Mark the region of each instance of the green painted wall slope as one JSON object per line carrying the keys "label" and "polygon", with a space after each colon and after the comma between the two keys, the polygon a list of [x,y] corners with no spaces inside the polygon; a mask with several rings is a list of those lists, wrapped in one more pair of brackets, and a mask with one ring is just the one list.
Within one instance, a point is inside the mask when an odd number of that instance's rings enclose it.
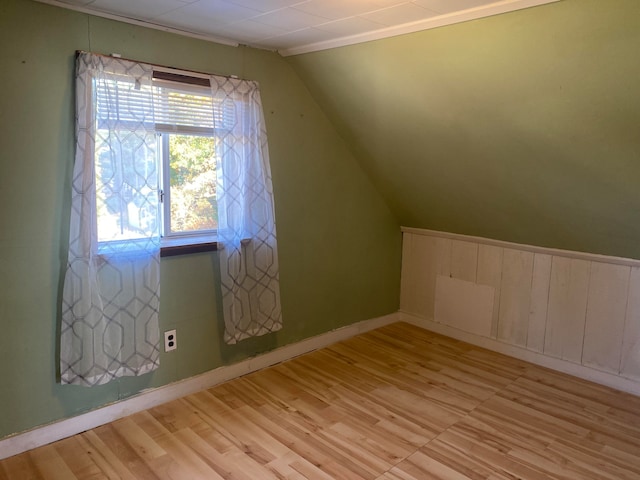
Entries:
{"label": "green painted wall slope", "polygon": [[[339,136],[288,63],[274,53],[250,49],[228,47],[94,17],[26,0],[1,0],[0,5],[0,57],[4,65],[0,81],[0,319],[2,330],[0,337],[0,437],[69,416],[124,398],[146,388],[162,385],[351,323],[394,312],[398,309],[400,254],[399,224]],[[74,109],[73,86],[74,54],[77,49],[106,53],[117,52],[129,58],[200,71],[237,75],[260,82],[269,138],[279,240],[281,295],[285,327],[280,332],[230,346],[223,345],[216,254],[202,254],[162,259],[161,329],[177,328],[179,350],[161,357],[161,368],[154,373],[93,388],[57,385],[56,372],[62,268],[66,260],[74,134]]]}
{"label": "green painted wall slope", "polygon": [[394,38],[287,58],[332,120],[403,225],[447,231],[536,245],[636,258],[640,258],[640,4],[635,0],[565,0],[552,4]]}

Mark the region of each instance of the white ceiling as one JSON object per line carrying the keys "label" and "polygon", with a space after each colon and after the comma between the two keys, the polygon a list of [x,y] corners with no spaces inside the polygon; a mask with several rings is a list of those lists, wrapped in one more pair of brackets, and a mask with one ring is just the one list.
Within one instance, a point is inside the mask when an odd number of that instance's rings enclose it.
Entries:
{"label": "white ceiling", "polygon": [[163,29],[233,45],[242,44],[279,51],[282,55],[290,55],[367,41],[497,14],[559,0],[347,0],[38,0],[46,3],[107,17]]}

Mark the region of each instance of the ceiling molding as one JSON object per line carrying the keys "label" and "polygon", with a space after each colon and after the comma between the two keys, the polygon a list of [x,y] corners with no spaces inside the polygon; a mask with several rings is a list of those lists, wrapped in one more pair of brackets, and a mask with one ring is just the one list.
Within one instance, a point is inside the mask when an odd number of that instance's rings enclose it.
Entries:
{"label": "ceiling molding", "polygon": [[[357,44],[421,31],[478,19],[556,2],[562,0],[500,0],[486,5],[441,15],[407,23],[386,27],[372,31],[288,48],[277,49],[279,54],[286,57]],[[226,37],[192,32],[178,28],[158,24],[151,21],[140,20],[116,14],[95,10],[85,6],[67,3],[57,0],[35,0],[42,3],[108,19],[189,37],[228,46],[236,47],[242,44],[238,41],[230,39]],[[251,42],[247,42],[248,46],[255,48],[275,51],[275,48],[264,47]]]}
{"label": "ceiling molding", "polygon": [[442,15],[418,21],[385,28],[374,31],[306,45],[292,48],[277,50],[283,56],[290,56],[330,49],[362,43],[440,27],[487,17],[556,2],[562,0],[503,0],[485,6]]}
{"label": "ceiling molding", "polygon": [[144,27],[198,39],[223,45],[236,47],[240,45],[239,42],[222,37],[200,34],[139,20],[123,16],[100,11],[87,8],[80,5],[75,5],[62,2],[55,0],[35,0],[35,1],[87,14],[121,22]]}

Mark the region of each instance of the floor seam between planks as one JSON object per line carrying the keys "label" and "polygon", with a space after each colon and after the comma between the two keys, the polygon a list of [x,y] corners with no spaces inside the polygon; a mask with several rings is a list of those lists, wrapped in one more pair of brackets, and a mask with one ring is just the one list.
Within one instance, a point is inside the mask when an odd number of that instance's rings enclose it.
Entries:
{"label": "floor seam between planks", "polygon": [[0,461],[0,480],[27,479],[99,480],[120,478],[128,480],[173,480],[179,478],[215,480],[424,480],[429,479],[490,480],[636,480],[640,479],[640,398],[429,332],[404,322],[381,328],[97,428],[41,448]]}

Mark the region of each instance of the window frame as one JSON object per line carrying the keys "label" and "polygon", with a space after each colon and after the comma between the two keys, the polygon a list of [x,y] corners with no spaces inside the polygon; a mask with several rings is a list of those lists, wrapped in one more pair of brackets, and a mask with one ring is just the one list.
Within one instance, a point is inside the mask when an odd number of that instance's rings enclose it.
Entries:
{"label": "window frame", "polygon": [[211,138],[215,139],[215,135],[176,131],[174,132],[160,132],[158,141],[159,169],[158,169],[160,177],[159,182],[160,190],[159,194],[160,208],[161,239],[166,239],[165,244],[199,243],[206,242],[217,237],[218,229],[205,229],[182,232],[176,232],[171,227],[171,200],[170,169],[170,158],[169,143],[171,135],[199,136]]}
{"label": "window frame", "polygon": [[[216,138],[216,132],[214,128],[210,128],[198,126],[185,126],[168,123],[155,122],[154,129],[158,138],[156,145],[155,160],[157,173],[158,197],[158,213],[160,252],[161,257],[217,250],[217,229],[198,230],[187,232],[171,232],[170,199],[171,193],[169,173],[170,169],[169,138],[172,134],[180,135],[201,136]],[[209,77],[193,73],[170,69],[161,68],[153,72],[152,88],[161,89],[165,86],[175,85],[175,91],[192,92],[197,95],[211,96],[211,86]],[[111,250],[125,241],[118,239],[97,241],[97,251],[99,255],[109,256]],[[127,132],[126,121],[117,120],[121,124],[119,128]],[[94,229],[98,228],[98,217],[95,217]],[[141,238],[140,243],[146,241]],[[97,87],[92,85],[93,90]],[[183,89],[177,87],[179,84]],[[96,229],[96,238],[98,233]]]}

